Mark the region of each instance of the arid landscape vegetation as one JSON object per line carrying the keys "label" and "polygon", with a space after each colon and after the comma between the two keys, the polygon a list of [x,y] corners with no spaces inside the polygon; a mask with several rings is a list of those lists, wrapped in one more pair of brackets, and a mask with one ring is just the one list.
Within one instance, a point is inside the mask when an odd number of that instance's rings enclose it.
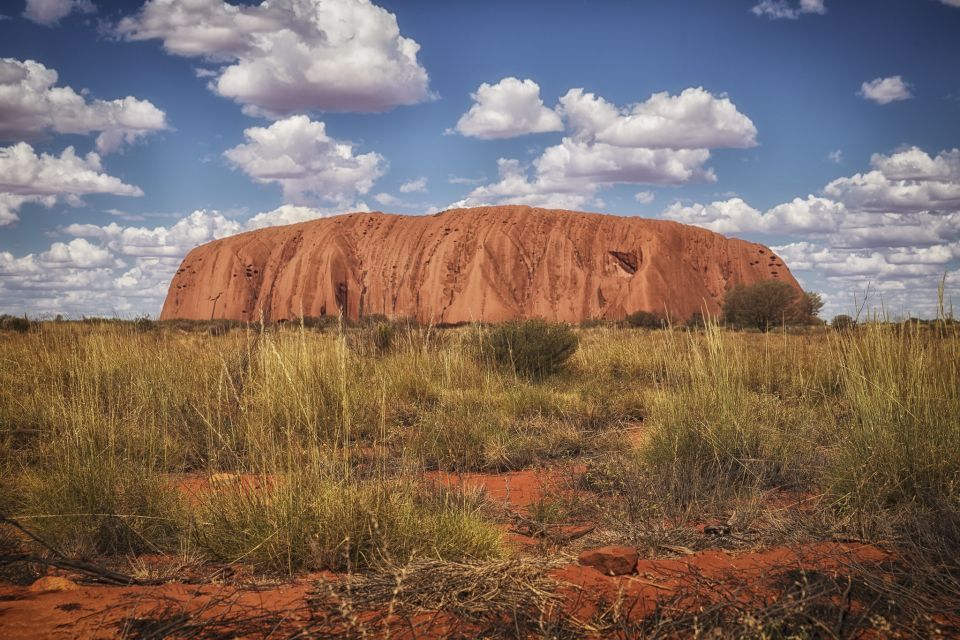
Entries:
{"label": "arid landscape vegetation", "polygon": [[17,323],[8,318],[0,335],[0,414],[2,614],[5,637],[44,635],[147,638],[308,637],[948,637],[960,632],[956,595],[960,590],[960,337],[952,320],[892,323],[878,321],[737,331],[714,320],[650,330],[626,322],[577,327],[533,321],[442,328],[373,319],[351,325],[329,318],[274,325],[149,320]]}
{"label": "arid landscape vegetation", "polygon": [[0,640],[536,639],[863,640],[960,638],[960,321],[954,310],[960,285],[960,0],[676,0],[669,2],[542,0],[6,0],[0,3]]}

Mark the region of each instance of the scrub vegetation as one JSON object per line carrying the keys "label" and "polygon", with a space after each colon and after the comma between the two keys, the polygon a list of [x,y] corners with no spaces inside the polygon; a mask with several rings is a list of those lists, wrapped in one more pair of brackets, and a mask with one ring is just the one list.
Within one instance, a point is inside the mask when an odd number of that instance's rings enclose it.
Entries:
{"label": "scrub vegetation", "polygon": [[[145,554],[199,563],[246,566],[257,575],[294,576],[309,571],[359,572],[370,585],[409,566],[478,572],[518,560],[506,534],[520,526],[543,533],[581,516],[593,523],[595,541],[625,540],[649,555],[695,552],[712,544],[690,525],[721,520],[731,542],[855,540],[882,546],[899,562],[928,567],[939,577],[902,587],[913,601],[933,602],[960,581],[960,334],[952,320],[904,323],[836,321],[828,326],[733,331],[707,319],[704,327],[644,328],[656,324],[639,317],[631,322],[578,328],[538,322],[444,328],[381,321],[350,327],[325,321],[256,326],[142,322],[7,322],[0,327],[0,514],[47,545],[4,530],[0,542],[75,559],[97,559],[122,568]],[[569,482],[523,515],[503,512],[485,492],[436,479],[468,473],[519,472],[552,469]],[[596,615],[596,632],[628,629],[625,620]],[[797,610],[778,617],[766,609],[764,624],[800,625]],[[770,508],[770,495],[787,496],[803,509]],[[678,634],[690,631],[674,617],[657,621]],[[716,613],[715,621],[743,630],[746,622]],[[647,617],[639,628],[654,636],[658,627]],[[817,608],[802,599],[806,616]]]}

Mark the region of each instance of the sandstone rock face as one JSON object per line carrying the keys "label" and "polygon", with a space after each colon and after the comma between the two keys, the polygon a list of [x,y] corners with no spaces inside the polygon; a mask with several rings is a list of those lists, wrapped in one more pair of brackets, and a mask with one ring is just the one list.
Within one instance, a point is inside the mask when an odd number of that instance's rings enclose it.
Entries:
{"label": "sandstone rock face", "polygon": [[451,210],[428,216],[403,216],[377,212],[352,214],[253,231],[214,241],[191,250],[174,276],[160,318],[216,319],[280,321],[342,313],[350,320],[375,314],[439,324],[540,317],[552,321],[578,322],[591,319],[618,319],[642,309],[683,321],[698,312],[717,313],[726,291],[737,284],[775,278],[800,288],[783,262],[766,247],[675,222],[518,206],[500,206]]}

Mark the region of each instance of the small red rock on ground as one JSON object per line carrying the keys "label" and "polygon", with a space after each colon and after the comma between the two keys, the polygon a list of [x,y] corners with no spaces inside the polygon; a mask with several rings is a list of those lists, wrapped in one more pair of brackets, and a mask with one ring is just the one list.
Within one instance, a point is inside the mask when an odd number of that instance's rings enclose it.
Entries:
{"label": "small red rock on ground", "polygon": [[593,567],[606,575],[616,576],[634,574],[639,558],[636,548],[623,546],[607,546],[585,550],[579,555],[578,560],[581,565]]}
{"label": "small red rock on ground", "polygon": [[43,593],[69,591],[73,591],[80,588],[77,584],[68,578],[57,576],[47,576],[39,578],[28,587],[28,591],[32,593]]}

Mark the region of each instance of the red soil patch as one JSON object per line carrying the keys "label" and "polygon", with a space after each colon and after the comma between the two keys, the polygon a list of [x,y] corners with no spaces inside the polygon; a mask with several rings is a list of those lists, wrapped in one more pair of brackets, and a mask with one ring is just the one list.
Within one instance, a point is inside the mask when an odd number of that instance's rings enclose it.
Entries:
{"label": "red soil patch", "polygon": [[[235,589],[218,584],[194,585],[171,583],[158,586],[139,586],[125,587],[80,585],[77,590],[34,593],[27,587],[0,585],[0,636],[8,640],[43,638],[114,638],[120,636],[122,621],[140,617],[149,618],[160,609],[198,611],[208,607],[202,615],[211,618],[227,613],[227,609],[238,614],[245,610],[262,610],[282,615],[287,609],[300,607],[310,586],[309,582],[296,582],[279,588],[260,591]],[[290,622],[296,625],[298,613],[293,613]],[[212,604],[222,600],[223,604]]]}
{"label": "red soil patch", "polygon": [[737,554],[709,550],[681,558],[661,559],[639,559],[634,576],[608,576],[591,566],[568,565],[554,572],[555,578],[574,587],[567,591],[567,608],[582,621],[596,614],[599,606],[620,601],[630,603],[632,616],[641,617],[652,612],[658,602],[690,586],[692,578],[729,582],[733,584],[751,584],[755,594],[775,595],[768,592],[773,588],[764,581],[774,572],[782,572],[793,568],[806,571],[835,571],[842,572],[847,563],[877,564],[890,558],[888,554],[875,546],[834,543],[823,543],[795,548],[779,547]]}
{"label": "red soil patch", "polygon": [[274,482],[274,478],[255,474],[221,473],[213,474],[199,474],[173,475],[169,476],[169,480],[182,494],[188,501],[195,502],[199,501],[203,495],[212,491],[232,489],[246,492],[260,489],[269,486]]}
{"label": "red soil patch", "polygon": [[515,510],[519,508],[524,510],[542,499],[546,489],[554,484],[558,478],[557,473],[527,469],[523,470],[498,474],[470,473],[455,473],[443,471],[427,472],[426,478],[445,486],[465,488],[483,488],[493,502]]}
{"label": "red soil patch", "polygon": [[[307,601],[317,580],[337,579],[329,574],[316,574],[279,585],[257,588],[252,586],[236,587],[219,584],[192,585],[172,583],[156,586],[123,587],[79,585],[76,590],[35,592],[29,587],[0,584],[0,637],[12,640],[35,638],[112,638],[120,635],[123,623],[144,625],[159,619],[169,620],[178,614],[189,613],[193,619],[215,624],[222,616],[237,619],[258,616],[253,623],[256,637],[275,627],[280,638],[326,620],[322,611],[311,612]],[[569,586],[562,588],[565,610],[583,622],[617,602],[629,603],[630,616],[638,619],[652,612],[657,603],[690,586],[692,578],[729,581],[733,584],[751,583],[758,591],[776,589],[764,581],[774,570],[798,569],[843,572],[846,562],[880,563],[889,556],[874,546],[826,543],[795,548],[781,547],[739,554],[709,551],[678,559],[641,559],[637,564],[637,575],[609,577],[593,568],[570,564],[553,572],[552,577]],[[418,625],[417,637],[444,637],[456,624],[447,617],[424,616],[424,620],[433,620],[433,624]]]}

